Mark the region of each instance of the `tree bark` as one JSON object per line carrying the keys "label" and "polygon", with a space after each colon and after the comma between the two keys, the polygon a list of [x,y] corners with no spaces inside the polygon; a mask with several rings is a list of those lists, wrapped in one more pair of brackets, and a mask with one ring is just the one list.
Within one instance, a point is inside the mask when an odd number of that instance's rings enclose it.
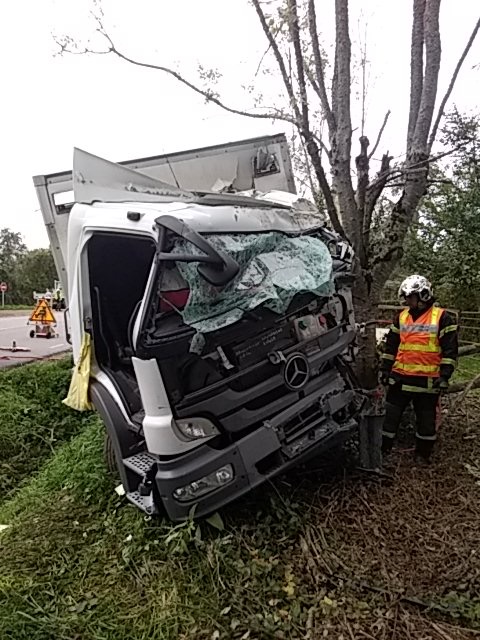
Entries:
{"label": "tree bark", "polygon": [[424,77],[420,102],[413,137],[411,143],[410,150],[411,156],[428,156],[428,137],[432,122],[436,98],[441,59],[441,45],[439,23],[440,0],[427,0],[424,16],[424,26],[425,48],[426,55]]}
{"label": "tree bark", "polygon": [[459,357],[467,356],[469,355],[473,355],[479,352],[480,352],[480,344],[475,344],[473,345],[469,345],[461,346],[459,349]]}
{"label": "tree bark", "polygon": [[335,0],[336,26],[336,37],[334,71],[332,90],[332,109],[336,126],[330,138],[331,152],[330,160],[332,175],[332,184],[342,225],[349,240],[359,255],[362,253],[362,241],[359,224],[358,215],[351,175],[351,144],[352,132],[350,103],[351,85],[351,75],[350,71],[351,57],[351,44],[349,32],[349,23],[348,0]]}
{"label": "tree bark", "polygon": [[[377,373],[373,365],[377,357],[377,349],[375,324],[369,324],[366,328],[364,333],[359,335],[357,342],[359,350],[356,359],[355,367],[358,378],[362,387],[368,389],[372,389],[376,387],[377,383]],[[378,314],[377,304],[371,296],[370,288],[370,284],[365,271],[361,269],[358,259],[357,261],[356,277],[353,292],[353,296],[355,311],[355,319],[357,323],[366,323],[370,322],[376,318]]]}
{"label": "tree bark", "polygon": [[[433,118],[441,59],[441,47],[439,25],[440,0],[414,0],[414,18],[412,32],[411,57],[411,82],[410,113],[406,159],[404,167],[405,183],[401,197],[394,206],[381,246],[376,248],[372,262],[373,291],[377,294],[383,287],[395,264],[403,256],[403,244],[406,233],[412,222],[415,211],[426,191],[429,168],[428,137]],[[424,72],[423,70],[423,48],[424,44],[426,53]]]}
{"label": "tree bark", "polygon": [[335,121],[328,98],[326,88],[323,64],[318,37],[315,4],[315,0],[309,0],[308,5],[308,11],[309,31],[312,43],[312,48],[315,67],[315,72],[318,88],[318,92],[330,135],[331,136],[335,128]]}
{"label": "tree bark", "polygon": [[423,56],[424,34],[424,17],[426,0],[414,0],[413,9],[413,20],[411,42],[411,70],[410,93],[410,107],[407,140],[407,150],[411,145],[416,125],[421,98],[423,85]]}

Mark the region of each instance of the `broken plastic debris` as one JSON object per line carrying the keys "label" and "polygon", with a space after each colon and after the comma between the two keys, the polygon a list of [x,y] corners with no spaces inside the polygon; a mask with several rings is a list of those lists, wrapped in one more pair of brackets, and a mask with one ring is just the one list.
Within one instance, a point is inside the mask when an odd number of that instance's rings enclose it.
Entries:
{"label": "broken plastic debris", "polygon": [[115,492],[120,496],[124,496],[125,494],[125,490],[122,484],[120,484],[115,488]]}
{"label": "broken plastic debris", "polygon": [[11,527],[11,525],[8,525],[0,524],[0,532],[1,532]]}
{"label": "broken plastic debris", "polygon": [[189,352],[198,355],[202,353],[206,343],[205,337],[200,333],[196,333],[193,337],[190,345]]}

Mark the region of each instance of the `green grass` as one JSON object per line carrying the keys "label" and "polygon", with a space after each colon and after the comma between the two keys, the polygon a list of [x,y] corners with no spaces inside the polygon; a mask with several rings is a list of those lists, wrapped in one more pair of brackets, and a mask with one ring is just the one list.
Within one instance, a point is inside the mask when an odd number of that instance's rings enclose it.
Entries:
{"label": "green grass", "polygon": [[460,382],[470,380],[480,374],[480,354],[476,354],[468,356],[460,358],[457,370],[454,377],[454,381]]}
{"label": "green grass", "polygon": [[0,522],[13,524],[12,529],[2,532],[0,540],[0,637],[37,640],[70,638],[127,639],[210,638],[217,629],[223,637],[240,637],[251,628],[269,637],[279,628],[288,637],[297,637],[313,599],[296,586],[292,567],[288,568],[280,558],[290,556],[295,534],[302,524],[297,505],[288,505],[269,495],[265,509],[257,510],[253,518],[238,517],[235,533],[219,532],[207,524],[187,523],[175,526],[167,522],[146,521],[137,510],[124,504],[113,491],[113,484],[105,470],[101,456],[103,431],[99,424],[91,424],[78,436],[59,450],[32,481],[18,492],[15,498],[0,507]]}
{"label": "green grass", "polygon": [[57,446],[80,432],[92,418],[90,414],[76,414],[60,402],[67,394],[71,373],[71,358],[66,358],[60,361],[39,363],[0,372],[0,502],[7,497],[23,481],[30,478],[52,454]]}
{"label": "green grass", "polygon": [[[329,638],[353,637],[437,637],[430,625],[444,622],[469,627],[480,627],[480,608],[474,576],[480,575],[479,561],[468,553],[475,545],[478,522],[472,515],[480,504],[478,490],[469,474],[450,455],[464,447],[462,424],[457,437],[452,426],[447,430],[446,457],[429,484],[427,475],[417,475],[405,459],[396,484],[383,484],[346,473],[300,471],[258,491],[223,511],[224,530],[206,522],[175,524],[147,518],[114,492],[115,480],[107,473],[102,456],[103,428],[95,414],[78,414],[60,405],[69,382],[70,362],[66,361],[27,366],[0,375],[1,399],[11,418],[2,410],[0,441],[7,435],[10,456],[3,454],[0,481],[10,491],[0,504],[0,524],[11,525],[0,534],[0,638],[11,640],[243,640],[320,638],[326,630]],[[412,588],[429,606],[428,612],[409,610],[380,589],[402,589],[410,596]],[[470,557],[463,572],[458,567],[457,557]],[[448,529],[447,552],[440,547]],[[419,499],[419,492],[429,496],[428,503]],[[415,551],[417,563],[406,559]],[[362,586],[365,582],[375,586],[373,590]],[[469,504],[463,513],[458,507]],[[450,510],[454,515],[449,527]]]}

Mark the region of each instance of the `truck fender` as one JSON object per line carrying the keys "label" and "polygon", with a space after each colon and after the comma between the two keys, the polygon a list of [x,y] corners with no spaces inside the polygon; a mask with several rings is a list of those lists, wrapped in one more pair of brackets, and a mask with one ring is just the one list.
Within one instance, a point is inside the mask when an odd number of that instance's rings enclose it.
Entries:
{"label": "truck fender", "polygon": [[122,412],[105,387],[97,381],[92,380],[90,386],[90,394],[91,400],[96,410],[99,414],[104,424],[107,436],[110,440],[115,457],[116,464],[122,485],[127,492],[131,490],[128,474],[123,463],[123,459],[133,455],[143,448],[141,439],[129,429],[129,426]]}

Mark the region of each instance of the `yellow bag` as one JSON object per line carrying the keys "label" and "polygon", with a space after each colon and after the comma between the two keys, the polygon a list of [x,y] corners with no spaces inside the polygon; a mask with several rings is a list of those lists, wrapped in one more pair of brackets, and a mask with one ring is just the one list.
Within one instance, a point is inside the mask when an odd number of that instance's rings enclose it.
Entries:
{"label": "yellow bag", "polygon": [[89,384],[91,361],[91,338],[88,333],[84,333],[81,346],[79,357],[73,373],[67,397],[63,401],[63,403],[73,409],[80,411],[92,410],[93,406],[89,399]]}

